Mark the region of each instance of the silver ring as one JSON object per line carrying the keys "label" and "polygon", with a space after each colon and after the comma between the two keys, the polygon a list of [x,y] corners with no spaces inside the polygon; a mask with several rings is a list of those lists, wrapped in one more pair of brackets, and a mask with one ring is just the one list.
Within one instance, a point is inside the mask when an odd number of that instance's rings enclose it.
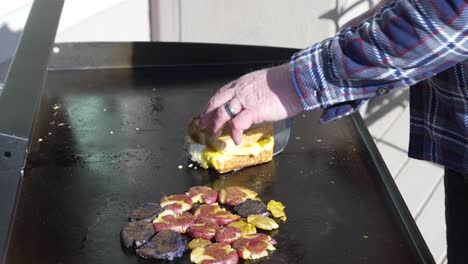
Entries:
{"label": "silver ring", "polygon": [[235,115],[231,107],[229,102],[227,102],[224,104],[224,108],[227,114],[232,118],[233,118],[237,115],[236,114]]}

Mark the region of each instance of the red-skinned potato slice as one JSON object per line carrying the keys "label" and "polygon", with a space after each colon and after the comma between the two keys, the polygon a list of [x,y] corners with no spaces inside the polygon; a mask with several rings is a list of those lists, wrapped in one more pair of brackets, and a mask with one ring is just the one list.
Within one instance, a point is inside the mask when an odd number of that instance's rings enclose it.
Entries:
{"label": "red-skinned potato slice", "polygon": [[227,211],[223,208],[221,208],[216,202],[215,204],[207,205],[202,205],[196,210],[194,214],[197,218],[198,219],[203,219],[211,221],[216,223],[219,225],[225,225],[239,220],[240,216],[232,214],[231,212]]}
{"label": "red-skinned potato slice", "polygon": [[220,191],[218,197],[218,201],[223,204],[228,204],[226,205],[234,206],[243,202],[249,199],[257,199],[257,195],[258,195],[256,192],[251,190],[244,187],[236,186],[231,186],[233,187],[228,187]]}
{"label": "red-skinned potato slice", "polygon": [[201,238],[207,240],[211,240],[215,235],[219,226],[214,222],[204,219],[199,219],[187,229],[187,231],[192,238]]}
{"label": "red-skinned potato slice", "polygon": [[179,233],[185,233],[188,228],[196,221],[196,217],[191,214],[187,212],[182,214],[183,215],[178,215],[173,212],[169,210],[164,210],[153,222],[153,227],[156,233],[167,229],[175,231]]}
{"label": "red-skinned potato slice", "polygon": [[239,228],[231,226],[226,226],[218,229],[215,236],[215,241],[221,243],[230,244],[234,241],[240,238],[242,234],[242,232]]}
{"label": "red-skinned potato slice", "polygon": [[232,247],[237,250],[238,256],[243,259],[257,259],[268,256],[268,251],[274,251],[275,249],[274,244],[276,244],[276,241],[266,234],[257,233],[255,234],[246,234],[232,243]]}
{"label": "red-skinned potato slice", "polygon": [[217,201],[218,193],[209,187],[205,186],[195,186],[190,188],[186,195],[191,198],[191,199],[193,203],[201,203],[212,204],[216,202]]}
{"label": "red-skinned potato slice", "polygon": [[176,214],[180,214],[189,210],[193,207],[193,203],[191,198],[183,194],[179,195],[176,195],[166,196],[161,199],[160,204],[165,210],[171,210],[175,212]]}
{"label": "red-skinned potato slice", "polygon": [[164,210],[169,210],[179,215],[185,212],[185,208],[187,207],[179,203],[174,203],[172,204],[166,205],[164,208]]}
{"label": "red-skinned potato slice", "polygon": [[227,244],[218,243],[214,243],[203,247],[196,248],[190,253],[190,258],[193,263],[200,264],[234,264],[238,263],[238,256],[235,250],[231,248],[231,246]]}
{"label": "red-skinned potato slice", "polygon": [[220,211],[215,214],[214,219],[215,219],[217,224],[223,226],[239,220],[241,216],[230,213],[232,212],[226,211]]}
{"label": "red-skinned potato slice", "polygon": [[198,217],[199,216],[203,216],[215,214],[217,212],[221,211],[225,211],[225,209],[220,207],[219,204],[215,203],[214,204],[208,205],[205,204],[198,207],[194,214],[194,216]]}

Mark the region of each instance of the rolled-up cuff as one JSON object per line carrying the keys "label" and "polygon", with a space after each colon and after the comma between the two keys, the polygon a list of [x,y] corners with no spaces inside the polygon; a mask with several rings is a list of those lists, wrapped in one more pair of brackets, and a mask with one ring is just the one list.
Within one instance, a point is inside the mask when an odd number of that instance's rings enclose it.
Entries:
{"label": "rolled-up cuff", "polygon": [[[305,89],[304,78],[308,78],[303,75],[300,70],[303,65],[297,65],[297,58],[299,53],[297,53],[292,56],[289,66],[290,75],[291,81],[298,96],[305,111],[311,111],[316,110],[322,108],[322,106],[317,95],[317,91],[312,89]],[[312,76],[308,77],[312,79]]]}
{"label": "rolled-up cuff", "polygon": [[320,118],[320,123],[322,124],[327,123],[351,114],[359,110],[369,99],[362,99],[364,100],[359,100],[343,104],[336,105],[328,107],[324,110]]}

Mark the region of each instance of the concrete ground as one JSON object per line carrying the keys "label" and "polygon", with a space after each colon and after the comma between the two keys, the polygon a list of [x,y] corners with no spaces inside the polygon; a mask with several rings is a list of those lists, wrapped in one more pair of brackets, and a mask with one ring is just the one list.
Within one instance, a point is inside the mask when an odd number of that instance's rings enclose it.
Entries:
{"label": "concrete ground", "polygon": [[446,246],[445,233],[443,168],[432,163],[408,158],[407,154],[409,138],[409,104],[408,89],[394,93],[387,98],[377,98],[370,102],[363,114],[369,129],[400,191],[437,263],[446,263]]}

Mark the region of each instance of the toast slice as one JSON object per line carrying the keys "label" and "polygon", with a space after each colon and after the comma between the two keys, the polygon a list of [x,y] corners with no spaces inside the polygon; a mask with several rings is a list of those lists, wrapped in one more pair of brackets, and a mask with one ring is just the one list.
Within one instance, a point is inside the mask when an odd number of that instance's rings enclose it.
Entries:
{"label": "toast slice", "polygon": [[233,156],[230,160],[223,162],[219,162],[217,171],[220,173],[225,173],[256,165],[268,162],[272,160],[273,154],[273,148],[270,149],[272,150],[263,150],[257,157],[243,156]]}

